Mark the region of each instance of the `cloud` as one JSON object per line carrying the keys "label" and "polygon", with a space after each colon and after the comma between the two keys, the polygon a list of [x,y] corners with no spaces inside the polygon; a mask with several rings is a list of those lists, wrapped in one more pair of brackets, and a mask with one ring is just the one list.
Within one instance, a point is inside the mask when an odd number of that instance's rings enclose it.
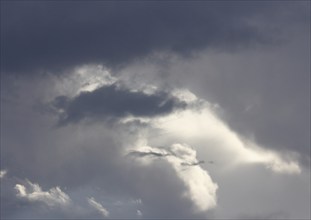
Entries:
{"label": "cloud", "polygon": [[103,217],[107,217],[109,216],[109,212],[99,203],[92,197],[90,198],[87,199],[87,200],[90,206],[97,210]]}
{"label": "cloud", "polygon": [[169,158],[169,162],[171,162],[174,168],[177,172],[179,177],[184,181],[189,190],[186,194],[186,196],[189,196],[196,206],[198,211],[206,211],[210,209],[215,207],[217,203],[216,197],[216,193],[218,188],[217,184],[213,182],[207,171],[203,169],[199,166],[192,167],[188,169],[184,170],[182,164],[182,160],[191,161],[197,161],[196,154],[196,150],[192,149],[185,145],[179,144],[175,144],[171,146],[172,150],[178,154],[181,159],[177,158]]}
{"label": "cloud", "polygon": [[136,213],[137,216],[141,217],[143,215],[141,211],[139,210],[137,210]]}
{"label": "cloud", "polygon": [[167,150],[159,149],[151,149],[147,151],[133,150],[128,153],[129,156],[141,157],[145,157],[149,156],[152,157],[156,157],[160,158],[161,157],[172,156],[175,154],[165,151]]}
{"label": "cloud", "polygon": [[71,99],[65,96],[60,96],[55,98],[53,105],[60,112],[62,112],[60,119],[60,124],[76,123],[85,118],[104,118],[121,118],[129,115],[145,117],[151,117],[170,113],[176,109],[184,107],[186,104],[164,92],[158,92],[151,94],[146,94],[141,91],[132,91],[128,89],[118,87],[115,83],[111,85],[99,88],[91,92],[81,92],[78,96]]}
{"label": "cloud", "polygon": [[140,199],[136,199],[131,201],[133,204],[140,205],[142,204],[142,200]]}
{"label": "cloud", "polygon": [[285,153],[294,151],[300,154],[299,160],[305,168],[310,167],[310,94],[310,85],[309,81],[310,69],[310,53],[308,49],[310,44],[309,21],[302,26],[293,26],[289,24],[286,29],[288,42],[273,48],[260,50],[240,51],[234,54],[209,52],[194,60],[186,62],[179,60],[165,70],[169,73],[165,79],[167,84],[187,88],[201,98],[217,104],[222,108],[222,117],[232,130],[244,136],[251,137],[260,145],[266,148]]}
{"label": "cloud", "polygon": [[201,160],[200,161],[188,162],[182,162],[181,165],[186,166],[197,166],[197,165],[205,163],[205,161]]}
{"label": "cloud", "polygon": [[50,190],[46,191],[42,191],[41,187],[38,184],[30,182],[31,181],[27,180],[26,185],[18,184],[15,185],[15,189],[17,192],[16,196],[21,199],[24,199],[31,202],[41,202],[49,206],[65,206],[70,205],[71,201],[68,195],[62,191],[59,187],[51,188]]}
{"label": "cloud", "polygon": [[[222,166],[227,167],[237,166],[240,164],[261,164],[275,172],[279,173],[298,174],[302,171],[297,161],[295,156],[286,158],[276,152],[269,150],[242,136],[236,133],[228,127],[228,126],[217,114],[217,108],[215,109],[212,105],[205,101],[204,105],[200,99],[201,106],[198,108],[189,108],[181,112],[158,118],[152,121],[154,128],[159,129],[157,133],[150,136],[151,143],[155,138],[155,143],[161,144],[176,140],[196,145],[201,154],[213,157],[213,161],[215,161]],[[162,135],[161,141],[157,141],[156,136]],[[199,161],[192,161],[193,164]]]}
{"label": "cloud", "polygon": [[[310,100],[310,68],[310,2],[292,1],[281,2],[183,1],[179,3],[172,1],[131,2],[117,1],[66,2],[44,1],[36,2],[6,1],[1,3],[1,46],[1,85],[1,165],[10,172],[1,181],[1,218],[84,218],[103,217],[97,207],[109,210],[111,218],[138,218],[139,210],[145,218],[194,218],[229,219],[243,217],[273,217],[310,218]],[[59,204],[62,192],[70,198],[69,206]],[[16,178],[36,180],[36,184],[22,181],[16,182]],[[86,198],[94,198],[95,206],[90,205]],[[139,197],[143,203],[130,202]],[[57,121],[66,126],[54,126]],[[215,164],[201,162],[213,160]],[[302,166],[304,157],[309,160]],[[53,107],[44,104],[53,103]]]}
{"label": "cloud", "polygon": [[[206,155],[210,155],[219,167],[227,169],[230,168],[237,169],[241,166],[247,166],[253,164],[263,165],[268,169],[276,173],[298,174],[302,171],[297,161],[290,157],[286,159],[276,152],[265,149],[254,142],[242,136],[230,129],[226,123],[218,114],[219,107],[199,98],[188,90],[182,89],[176,89],[165,95],[168,97],[174,97],[181,102],[185,103],[186,108],[179,109],[179,111],[172,111],[166,114],[160,114],[155,117],[152,115],[145,115],[147,128],[146,126],[142,130],[138,127],[138,131],[149,144],[145,146],[138,144],[136,148],[127,151],[127,155],[138,158],[144,165],[150,165],[155,158],[168,162],[175,172],[177,176],[185,185],[185,189],[182,195],[191,201],[196,212],[204,212],[217,207],[216,193],[218,188],[218,184],[214,183],[206,170],[202,168]],[[122,115],[123,119],[120,125],[128,125],[132,121],[139,120],[142,115],[131,115],[133,116]],[[153,91],[147,94],[143,91],[126,88],[129,93],[139,93],[149,96],[157,93]],[[170,144],[171,141],[192,144],[193,148],[183,144]],[[148,147],[154,145],[158,141],[160,146],[170,146],[168,147]],[[112,84],[106,88],[113,87],[113,91],[118,89]],[[103,117],[94,114],[94,119]],[[124,150],[128,150],[129,146],[127,143]],[[96,89],[91,92],[86,92],[90,94],[97,91]],[[198,151],[201,159],[196,157]],[[79,99],[82,94],[73,99]],[[159,140],[158,135],[163,135]],[[117,97],[116,100],[124,100]],[[200,195],[204,194],[204,200]],[[125,86],[129,86],[125,81]],[[190,180],[195,178],[195,182]],[[147,133],[143,132],[146,128]],[[215,146],[207,146],[211,144]]]}
{"label": "cloud", "polygon": [[[216,192],[218,188],[217,184],[213,182],[207,171],[203,169],[199,166],[184,168],[183,163],[188,162],[197,161],[196,155],[196,151],[188,146],[180,144],[175,144],[167,148],[167,152],[173,152],[173,154],[170,154],[165,157],[159,157],[163,160],[167,161],[172,167],[175,171],[178,177],[183,181],[185,185],[187,190],[182,195],[190,199],[193,203],[195,207],[195,212],[205,212],[210,209],[214,208],[216,205]],[[147,146],[138,148],[136,152],[165,151],[164,149],[153,147]],[[153,157],[149,158],[143,157],[137,155],[139,159],[144,159],[142,162],[149,164],[152,162]]]}
{"label": "cloud", "polygon": [[1,170],[0,173],[0,178],[2,178],[7,174],[7,170]]}
{"label": "cloud", "polygon": [[[133,3],[121,2],[77,2],[73,4],[65,2],[36,2],[26,4],[22,2],[4,2],[1,8],[1,24],[4,29],[1,37],[6,47],[2,49],[5,53],[4,60],[6,72],[45,72],[53,69],[57,71],[78,65],[89,63],[103,63],[109,66],[118,66],[149,55],[158,51],[171,52],[185,56],[190,56],[193,52],[200,51],[206,48],[230,51],[236,49],[251,47],[258,44],[273,44],[278,37],[279,24],[275,18],[275,13],[290,12],[291,17],[302,16],[296,11],[291,9],[292,4],[273,4],[262,3],[254,5],[247,2],[235,3],[235,7],[228,6],[226,2],[189,2],[185,3],[163,2],[137,2]],[[270,21],[269,25],[262,25],[263,21]]]}
{"label": "cloud", "polygon": [[[39,113],[30,107],[36,98],[36,89],[31,89],[35,84],[30,81],[29,85],[18,91],[21,96],[20,102],[6,103],[3,120],[4,126],[3,134],[6,138],[6,147],[2,152],[6,160],[6,167],[19,175],[34,178],[43,185],[56,186],[78,192],[77,197],[83,200],[82,207],[90,208],[85,198],[91,195],[96,195],[96,199],[104,202],[112,217],[117,216],[117,208],[109,206],[105,194],[109,194],[116,201],[124,201],[122,196],[129,198],[141,198],[144,203],[141,207],[125,207],[121,217],[130,216],[136,217],[137,208],[147,217],[201,217],[212,216],[215,211],[222,208],[223,200],[234,202],[226,197],[219,199],[219,194],[232,182],[232,191],[239,188],[233,182],[241,179],[239,191],[233,198],[245,198],[238,204],[245,204],[253,199],[244,195],[243,187],[251,188],[255,195],[260,195],[267,188],[258,188],[261,181],[268,179],[269,175],[278,180],[278,184],[293,178],[300,178],[300,175],[278,175],[282,173],[298,174],[301,169],[294,156],[286,157],[279,152],[267,150],[268,147],[257,144],[255,140],[245,138],[227,125],[226,120],[219,115],[219,107],[199,98],[189,90],[175,88],[171,91],[163,90],[154,83],[147,88],[155,88],[148,92],[125,81],[121,88],[130,93],[141,93],[148,97],[159,93],[155,91],[166,91],[167,97],[174,97],[180,102],[186,102],[186,107],[163,114],[141,116],[141,115],[123,116],[119,123],[108,123],[104,120],[100,120],[101,116],[94,114],[92,123],[73,123],[69,126],[50,128],[57,119],[52,115]],[[84,83],[93,70],[98,70],[98,75],[107,75],[103,69],[95,67],[90,72],[87,66],[81,81],[74,87],[67,86],[74,82],[60,77],[55,90],[46,92],[49,101],[62,94],[71,101],[85,93],[92,94],[103,87],[112,88],[115,82],[120,83],[119,79],[103,81],[81,92]],[[87,210],[83,213],[75,209],[75,216],[91,217],[98,213]],[[241,175],[235,177],[235,173],[254,168],[254,175]],[[81,192],[91,188],[101,188],[95,194]],[[250,184],[244,179],[249,176],[253,177],[258,174],[257,179]],[[263,177],[258,170],[266,166],[268,175]],[[216,162],[213,166],[198,161],[207,161],[212,160]],[[222,181],[219,176],[228,176],[232,177]],[[123,153],[134,152],[124,159]],[[234,204],[240,211],[245,209],[241,206]],[[30,195],[26,184],[21,184]],[[58,158],[57,164],[50,158]],[[194,166],[186,166],[182,164],[197,164]],[[295,201],[301,201],[296,194]],[[37,164],[29,164],[34,159]],[[287,190],[292,190],[288,183]],[[258,205],[262,206],[268,199]],[[15,155],[14,159],[9,155]],[[237,216],[229,215],[225,217]]]}

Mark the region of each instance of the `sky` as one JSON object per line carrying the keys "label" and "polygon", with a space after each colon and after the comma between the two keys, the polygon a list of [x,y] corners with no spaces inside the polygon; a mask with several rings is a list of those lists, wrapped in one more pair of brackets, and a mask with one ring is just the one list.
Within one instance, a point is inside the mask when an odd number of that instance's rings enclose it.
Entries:
{"label": "sky", "polygon": [[310,1],[137,1],[1,1],[1,170],[0,174],[1,192],[1,219],[40,219],[44,218],[63,219],[100,219],[104,218],[143,219],[153,218],[196,219],[310,219]]}

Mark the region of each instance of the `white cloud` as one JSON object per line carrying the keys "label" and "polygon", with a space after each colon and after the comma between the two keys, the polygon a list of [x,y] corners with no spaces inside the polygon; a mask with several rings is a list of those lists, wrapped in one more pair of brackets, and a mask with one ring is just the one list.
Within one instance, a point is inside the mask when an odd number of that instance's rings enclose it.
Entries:
{"label": "white cloud", "polygon": [[[238,168],[239,165],[257,164],[262,165],[275,172],[280,173],[300,173],[300,168],[298,163],[291,159],[286,160],[276,152],[269,151],[257,146],[255,142],[245,140],[235,132],[229,128],[223,120],[215,113],[216,109],[207,102],[203,103],[204,108],[201,105],[191,105],[193,108],[186,110],[172,113],[164,117],[155,118],[139,118],[141,122],[149,123],[151,127],[150,131],[158,131],[163,136],[159,137],[153,132],[149,135],[142,135],[142,139],[146,138],[145,143],[142,143],[138,146],[144,146],[144,144],[152,146],[172,146],[167,148],[175,152],[178,157],[163,157],[173,168],[176,172],[176,174],[183,182],[188,190],[184,192],[184,196],[192,200],[194,206],[199,211],[205,211],[214,208],[217,202],[216,198],[217,186],[215,179],[219,184],[221,190],[221,183],[216,178],[214,179],[212,170],[208,169],[211,173],[210,174],[200,166],[183,166],[180,164],[186,160],[189,164],[197,162],[199,159],[207,161],[210,160],[216,161],[214,167],[219,168]],[[28,187],[17,184],[16,189],[19,193],[20,197],[26,198],[31,201],[42,201],[52,197],[56,197],[54,191],[61,190],[57,187],[45,192],[41,190],[34,190],[35,187]],[[183,90],[177,90],[172,93],[180,99],[192,104],[197,102],[198,98],[189,91]],[[89,204],[105,216],[110,213],[100,204],[90,197],[88,200]],[[146,147],[157,152],[163,152],[165,149],[150,147]],[[153,162],[148,158],[141,158],[148,163]],[[132,117],[125,120],[124,123],[136,119]],[[192,146],[194,149],[184,144],[171,144],[176,143],[186,143]],[[126,139],[124,145],[128,146],[130,142]],[[197,109],[198,106],[203,108]],[[144,211],[145,215],[149,214]],[[153,89],[150,89],[151,94]],[[202,99],[199,103],[202,104]],[[143,148],[138,149],[143,150]]]}
{"label": "white cloud", "polygon": [[178,98],[179,99],[184,101],[188,103],[194,102],[198,100],[197,96],[189,91],[190,90],[184,89],[176,89],[172,91],[172,95]]}
{"label": "white cloud", "polygon": [[0,173],[0,178],[3,178],[7,173],[7,171],[5,170],[1,170]]}
{"label": "white cloud", "polygon": [[[286,160],[279,154],[270,150],[265,149],[254,142],[246,139],[240,136],[228,127],[228,125],[221,119],[217,115],[215,108],[207,102],[201,103],[200,107],[192,108],[186,110],[182,112],[174,113],[170,115],[153,120],[153,128],[158,132],[149,137],[149,142],[154,143],[159,145],[176,142],[184,142],[194,146],[205,157],[207,156],[218,162],[221,166],[229,168],[236,165],[255,163],[260,164],[277,173],[297,174],[301,172],[298,162],[291,158]],[[161,139],[156,137],[161,135]]]}
{"label": "white cloud", "polygon": [[[174,112],[169,115],[149,120],[150,127],[149,131],[142,131],[141,135],[136,144],[134,151],[144,153],[136,155],[143,164],[147,166],[152,164],[155,158],[167,161],[173,168],[176,172],[177,176],[183,181],[188,190],[183,195],[192,201],[197,211],[204,212],[217,206],[217,198],[216,193],[219,186],[212,179],[207,171],[198,165],[200,160],[211,161],[215,162],[217,171],[229,171],[233,169],[239,169],[240,166],[248,166],[252,164],[256,164],[261,165],[276,173],[299,174],[301,170],[298,163],[295,159],[290,157],[286,159],[276,152],[272,151],[260,146],[253,141],[249,140],[233,131],[221,118],[218,114],[219,106],[211,104],[204,100],[199,99],[189,91],[185,90],[176,90],[173,94],[180,99],[189,103],[189,108],[182,111]],[[171,146],[169,147],[153,147],[151,146]],[[183,143],[188,144],[176,144],[176,142]],[[198,160],[197,153],[200,155]]]}
{"label": "white cloud", "polygon": [[62,206],[70,204],[71,201],[68,195],[62,191],[59,187],[54,187],[47,191],[42,191],[41,187],[37,184],[36,183],[32,183],[28,180],[27,180],[25,185],[19,184],[15,184],[15,189],[17,192],[16,196],[19,198],[25,199],[31,202],[42,202],[49,206],[54,206],[58,205]]}
{"label": "white cloud", "polygon": [[75,96],[81,92],[86,92],[86,91],[90,92],[102,86],[114,84],[118,79],[114,77],[110,74],[109,70],[105,69],[102,65],[83,65],[75,68],[68,77],[63,78],[61,82],[56,83],[54,90],[57,94],[55,95],[65,95],[71,97]]}
{"label": "white cloud", "polygon": [[[217,203],[216,198],[216,192],[218,188],[217,184],[213,182],[207,171],[201,167],[197,165],[191,166],[187,166],[183,165],[185,162],[190,164],[199,161],[196,157],[196,151],[192,148],[186,145],[180,144],[175,144],[167,148],[159,148],[147,146],[139,147],[135,150],[139,152],[153,152],[161,154],[171,154],[168,156],[158,157],[168,162],[172,166],[180,180],[184,183],[188,190],[182,195],[192,201],[195,207],[195,211],[203,212],[215,207]],[[149,164],[152,163],[154,157],[140,157],[141,161],[145,164]]]}
{"label": "white cloud", "polygon": [[109,211],[106,209],[92,197],[91,198],[87,198],[87,200],[90,206],[94,208],[100,213],[101,213],[102,216],[107,217],[109,216]]}
{"label": "white cloud", "polygon": [[262,164],[267,168],[277,173],[279,173],[296,174],[301,173],[301,169],[298,163],[295,161],[291,159],[287,160],[283,159],[280,155],[275,152],[267,150],[265,150],[261,148],[254,143],[247,141],[246,140],[243,144],[247,146],[244,149],[243,156],[240,160],[245,163],[255,163]]}
{"label": "white cloud", "polygon": [[195,204],[198,211],[206,211],[210,209],[215,207],[217,203],[216,194],[218,188],[217,184],[213,182],[207,171],[202,168],[202,167],[197,165],[188,167],[183,167],[183,162],[193,163],[198,161],[196,157],[196,151],[188,146],[180,144],[173,144],[170,149],[178,156],[176,157],[168,157],[168,161],[173,165],[173,167],[178,175],[183,181],[188,188],[188,192],[185,193],[185,196],[189,197]]}
{"label": "white cloud", "polygon": [[75,69],[74,75],[80,77],[80,83],[83,83],[81,88],[80,88],[79,92],[84,91],[93,91],[98,88],[105,85],[110,85],[117,81],[117,78],[111,76],[110,72],[101,65],[85,65]]}

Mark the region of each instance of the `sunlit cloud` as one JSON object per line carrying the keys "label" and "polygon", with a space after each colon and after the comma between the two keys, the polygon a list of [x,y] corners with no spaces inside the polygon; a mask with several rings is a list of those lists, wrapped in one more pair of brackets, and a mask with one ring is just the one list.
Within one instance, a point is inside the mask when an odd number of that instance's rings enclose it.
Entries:
{"label": "sunlit cloud", "polygon": [[16,184],[15,187],[16,192],[17,192],[16,196],[21,199],[26,199],[27,201],[34,202],[41,202],[49,206],[54,206],[58,205],[63,206],[69,205],[71,202],[71,200],[67,194],[62,191],[59,187],[51,188],[51,189],[47,191],[43,191],[39,185],[35,183],[33,183],[28,180],[27,180],[25,185],[20,184]]}
{"label": "sunlit cloud", "polygon": [[204,156],[208,155],[211,156],[225,167],[231,167],[234,165],[248,164],[253,163],[261,164],[277,173],[286,173],[293,174],[301,172],[301,168],[295,158],[284,159],[280,154],[264,148],[233,131],[217,114],[217,107],[201,100],[199,107],[192,108],[155,119],[152,123],[153,127],[156,128],[156,132],[149,136],[151,142],[157,135],[161,136],[161,142],[170,141],[174,140],[184,142],[195,146],[199,145],[200,151],[204,153]]}
{"label": "sunlit cloud", "polygon": [[136,155],[139,160],[146,165],[151,165],[155,159],[160,159],[165,161],[169,163],[172,167],[175,170],[176,174],[185,185],[187,189],[187,191],[183,193],[183,196],[189,199],[193,202],[195,208],[194,211],[199,212],[204,212],[215,207],[217,203],[216,193],[218,188],[217,184],[213,182],[207,171],[197,164],[196,166],[184,166],[184,163],[193,163],[198,161],[196,153],[194,149],[189,146],[182,144],[174,144],[165,148],[159,148],[155,147],[147,146],[138,147],[135,152],[140,152],[141,154]]}
{"label": "sunlit cloud", "polygon": [[232,2],[228,1],[184,1],[180,2],[170,1],[135,2],[119,1],[82,1],[76,2],[36,1],[24,3],[24,1],[5,1],[1,6],[1,47],[4,65],[1,69],[1,167],[0,172],[1,194],[1,219],[39,219],[43,218],[82,219],[106,218],[197,219],[282,218],[310,219],[310,125],[309,85],[310,73],[310,1],[265,2],[247,1]]}
{"label": "sunlit cloud", "polygon": [[80,65],[71,70],[67,77],[62,77],[60,81],[58,79],[54,89],[57,94],[61,95],[65,95],[71,97],[75,96],[82,92],[91,92],[102,86],[107,86],[111,85],[119,80],[112,76],[109,70],[102,65]]}
{"label": "sunlit cloud", "polygon": [[95,209],[104,217],[108,217],[109,215],[109,211],[102,206],[103,205],[98,202],[92,197],[91,198],[87,198],[88,204]]}

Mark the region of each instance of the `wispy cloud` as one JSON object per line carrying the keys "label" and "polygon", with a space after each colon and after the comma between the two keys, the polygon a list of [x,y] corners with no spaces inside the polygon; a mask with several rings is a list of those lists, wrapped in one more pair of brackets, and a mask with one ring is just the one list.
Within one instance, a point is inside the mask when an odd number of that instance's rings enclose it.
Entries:
{"label": "wispy cloud", "polygon": [[143,215],[141,211],[139,210],[136,211],[137,216],[141,217]]}
{"label": "wispy cloud", "polygon": [[87,200],[90,206],[97,210],[103,217],[108,217],[109,215],[109,211],[105,208],[98,202],[92,197],[91,198],[87,198]]}
{"label": "wispy cloud", "polygon": [[43,191],[39,185],[35,183],[33,183],[28,180],[27,180],[25,185],[19,184],[15,184],[15,189],[17,192],[16,196],[19,198],[24,199],[31,202],[41,202],[49,206],[54,206],[58,205],[63,206],[69,205],[71,202],[71,200],[67,194],[62,191],[59,187],[55,187],[50,189],[47,191]]}

